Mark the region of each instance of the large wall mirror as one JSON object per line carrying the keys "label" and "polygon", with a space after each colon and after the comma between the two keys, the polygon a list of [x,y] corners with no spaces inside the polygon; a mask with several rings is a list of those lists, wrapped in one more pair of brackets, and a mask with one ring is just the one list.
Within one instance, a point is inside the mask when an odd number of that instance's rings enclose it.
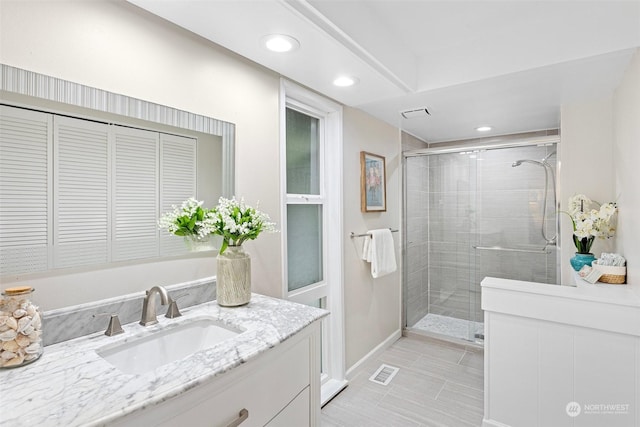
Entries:
{"label": "large wall mirror", "polygon": [[234,124],[8,66],[1,64],[0,87],[1,117],[0,134],[0,279],[3,284],[45,276],[199,256],[187,252],[182,242],[174,236],[163,235],[157,228],[157,218],[172,205],[192,196],[204,201],[206,206],[214,206],[220,196],[231,197],[234,193]]}

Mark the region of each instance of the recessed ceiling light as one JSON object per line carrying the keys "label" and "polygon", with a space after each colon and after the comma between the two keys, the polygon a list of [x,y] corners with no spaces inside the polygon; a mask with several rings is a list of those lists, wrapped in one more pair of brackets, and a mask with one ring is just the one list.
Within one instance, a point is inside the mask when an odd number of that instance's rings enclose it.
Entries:
{"label": "recessed ceiling light", "polygon": [[281,34],[271,34],[273,35],[268,35],[262,38],[265,47],[269,50],[274,52],[283,53],[292,51],[298,48],[301,44],[296,39],[290,36]]}
{"label": "recessed ceiling light", "polygon": [[355,85],[359,81],[356,77],[350,76],[338,76],[333,82],[334,85],[340,87],[347,87]]}
{"label": "recessed ceiling light", "polygon": [[479,126],[481,127],[477,127],[475,130],[479,132],[486,132],[492,130],[492,127],[490,126]]}

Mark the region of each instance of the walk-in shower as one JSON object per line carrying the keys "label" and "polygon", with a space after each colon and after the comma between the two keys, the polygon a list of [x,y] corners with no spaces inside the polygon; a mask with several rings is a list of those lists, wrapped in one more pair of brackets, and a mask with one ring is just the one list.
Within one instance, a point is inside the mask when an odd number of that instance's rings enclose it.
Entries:
{"label": "walk-in shower", "polygon": [[403,273],[405,326],[409,330],[480,342],[483,337],[483,315],[480,304],[480,281],[486,276],[556,284],[558,266],[556,245],[557,241],[556,154],[556,138],[545,138],[544,142],[531,145],[520,143],[505,147],[487,147],[434,149],[407,151],[404,157],[404,258]]}

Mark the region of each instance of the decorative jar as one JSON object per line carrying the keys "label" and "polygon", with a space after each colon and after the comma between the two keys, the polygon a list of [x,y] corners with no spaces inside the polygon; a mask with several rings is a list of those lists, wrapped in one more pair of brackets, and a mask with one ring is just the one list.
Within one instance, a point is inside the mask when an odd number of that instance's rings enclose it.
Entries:
{"label": "decorative jar", "polygon": [[245,252],[241,246],[233,246],[229,245],[224,252],[217,255],[217,272],[216,283],[217,303],[221,306],[238,306],[246,304],[251,300],[251,260],[250,255]]}
{"label": "decorative jar", "polygon": [[39,309],[31,300],[34,289],[28,286],[5,288],[0,297],[0,368],[11,368],[21,366],[35,361],[43,354],[42,323],[42,317]]}
{"label": "decorative jar", "polygon": [[591,253],[575,253],[575,255],[570,259],[570,263],[572,267],[575,271],[580,271],[585,264],[591,266],[593,261],[597,258]]}

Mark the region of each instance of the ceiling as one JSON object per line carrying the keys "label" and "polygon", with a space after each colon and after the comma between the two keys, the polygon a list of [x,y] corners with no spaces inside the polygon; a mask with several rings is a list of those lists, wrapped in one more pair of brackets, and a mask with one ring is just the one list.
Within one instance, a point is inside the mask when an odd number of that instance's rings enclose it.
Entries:
{"label": "ceiling", "polygon": [[[361,0],[341,1],[319,0],[129,0],[130,2],[342,103],[363,110],[430,143],[558,128],[561,104],[586,101],[610,95],[617,86],[636,48],[640,47],[640,0],[614,1],[543,1],[505,0],[501,1]],[[263,36],[276,33],[290,35],[299,41],[300,47],[292,52],[279,54],[266,50],[261,43]],[[355,76],[360,82],[346,89],[334,86],[331,82],[340,74]],[[431,114],[405,120],[400,112],[425,107]],[[482,125],[493,126],[491,131],[480,134],[474,129]]]}

